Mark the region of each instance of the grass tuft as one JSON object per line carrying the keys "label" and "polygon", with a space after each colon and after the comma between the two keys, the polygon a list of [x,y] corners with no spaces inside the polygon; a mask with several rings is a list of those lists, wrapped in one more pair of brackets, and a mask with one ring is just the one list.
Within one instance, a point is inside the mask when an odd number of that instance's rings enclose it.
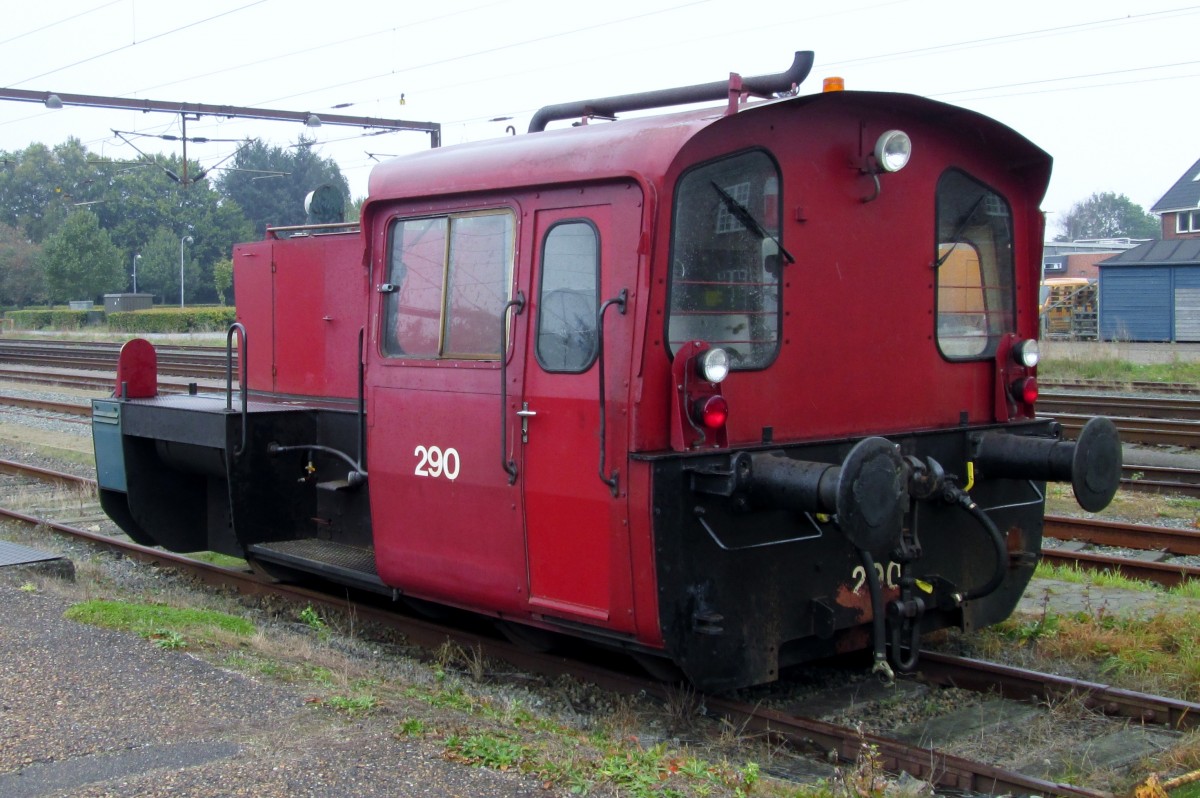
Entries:
{"label": "grass tuft", "polygon": [[[75,604],[66,610],[65,617],[71,620],[106,628],[132,632],[156,640],[183,641],[186,637],[202,640],[218,639],[223,636],[248,637],[254,634],[255,626],[246,619],[225,613],[209,610],[96,599]],[[171,648],[182,647],[175,642],[165,645],[156,641],[159,646]]]}

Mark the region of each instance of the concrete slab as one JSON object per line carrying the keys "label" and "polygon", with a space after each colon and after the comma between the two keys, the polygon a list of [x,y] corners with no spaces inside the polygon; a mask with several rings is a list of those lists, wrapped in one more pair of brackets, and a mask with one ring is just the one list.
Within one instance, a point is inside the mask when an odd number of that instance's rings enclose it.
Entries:
{"label": "concrete slab", "polygon": [[1046,757],[1021,764],[1017,769],[1040,778],[1054,779],[1070,773],[1086,772],[1099,769],[1123,771],[1148,757],[1159,756],[1177,743],[1180,733],[1160,728],[1131,726],[1123,730],[1097,738],[1088,740],[1080,746],[1069,750],[1051,752]]}
{"label": "concrete slab", "polygon": [[74,566],[70,560],[60,555],[18,544],[0,540],[0,568],[15,571],[29,571],[71,580],[74,580]]}
{"label": "concrete slab", "polygon": [[110,781],[163,769],[180,770],[235,756],[242,748],[235,743],[226,741],[211,742],[194,742],[154,745],[114,754],[101,754],[62,761],[38,763],[17,771],[0,775],[0,794],[10,798],[29,798],[78,789],[86,785]]}
{"label": "concrete slab", "polygon": [[969,707],[935,718],[923,723],[916,723],[899,729],[895,736],[908,743],[936,749],[948,748],[951,743],[960,741],[965,737],[977,735],[980,731],[1004,723],[1017,723],[1040,714],[1037,707],[1026,703],[1002,699],[990,699],[979,705]]}
{"label": "concrete slab", "polygon": [[890,701],[900,697],[909,698],[921,696],[929,692],[929,686],[915,681],[899,680],[887,685],[874,677],[830,691],[823,691],[817,699],[794,702],[783,708],[783,711],[806,717],[817,718],[826,718],[842,713],[852,714],[856,707],[869,706],[885,701]]}

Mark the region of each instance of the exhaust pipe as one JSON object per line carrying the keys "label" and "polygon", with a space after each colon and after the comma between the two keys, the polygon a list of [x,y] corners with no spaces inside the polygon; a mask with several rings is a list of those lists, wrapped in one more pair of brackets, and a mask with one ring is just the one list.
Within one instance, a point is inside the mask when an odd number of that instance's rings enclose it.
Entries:
{"label": "exhaust pipe", "polygon": [[[546,106],[538,110],[531,119],[528,133],[542,132],[550,121],[581,118],[589,115],[612,118],[620,112],[649,109],[726,99],[730,92],[730,82],[726,80],[710,83],[578,101]],[[813,51],[797,51],[793,63],[786,71],[775,74],[742,78],[742,90],[760,96],[768,97],[775,93],[788,91],[805,80],[814,65]]]}

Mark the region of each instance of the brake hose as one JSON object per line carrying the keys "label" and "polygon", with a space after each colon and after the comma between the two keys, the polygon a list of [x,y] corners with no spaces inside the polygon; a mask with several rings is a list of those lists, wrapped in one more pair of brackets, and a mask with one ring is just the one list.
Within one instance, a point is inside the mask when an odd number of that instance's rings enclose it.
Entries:
{"label": "brake hose", "polygon": [[961,597],[962,602],[984,597],[991,594],[1001,585],[1007,572],[1008,554],[1006,540],[987,514],[974,501],[966,492],[948,483],[945,488],[945,497],[950,501],[957,504],[968,512],[979,522],[991,539],[995,549],[996,567],[989,581],[980,587],[963,593]]}
{"label": "brake hose", "polygon": [[872,671],[888,682],[894,681],[894,673],[887,661],[885,618],[882,591],[873,557],[867,550],[859,548],[859,553],[865,572],[871,600],[872,610],[873,650],[874,663]]}

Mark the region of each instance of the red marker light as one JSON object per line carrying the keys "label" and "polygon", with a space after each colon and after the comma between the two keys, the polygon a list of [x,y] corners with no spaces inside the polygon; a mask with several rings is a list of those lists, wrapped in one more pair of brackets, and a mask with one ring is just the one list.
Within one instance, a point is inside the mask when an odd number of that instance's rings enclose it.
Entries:
{"label": "red marker light", "polygon": [[726,423],[728,416],[728,403],[722,395],[713,395],[697,402],[696,409],[697,420],[706,428],[715,430],[721,428]]}
{"label": "red marker light", "polygon": [[1032,405],[1038,400],[1038,386],[1035,378],[1027,377],[1015,381],[1010,387],[1011,392],[1014,398],[1026,404]]}

